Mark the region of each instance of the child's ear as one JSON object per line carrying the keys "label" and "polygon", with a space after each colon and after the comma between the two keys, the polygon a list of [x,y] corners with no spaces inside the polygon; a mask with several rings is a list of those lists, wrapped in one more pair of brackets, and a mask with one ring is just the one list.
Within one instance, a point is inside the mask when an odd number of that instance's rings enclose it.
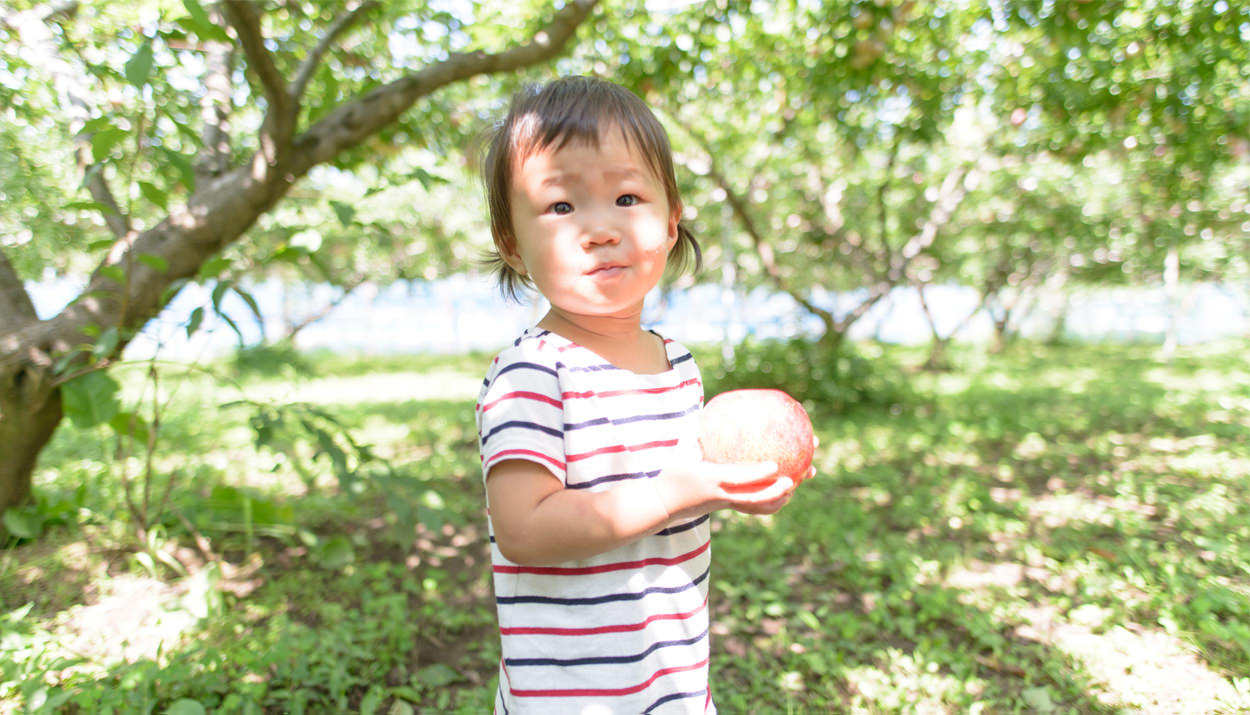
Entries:
{"label": "child's ear", "polygon": [[675,246],[679,236],[679,223],[684,209],[679,203],[671,209],[670,216],[670,220],[668,226],[668,247],[670,251]]}
{"label": "child's ear", "polygon": [[500,255],[506,264],[522,277],[527,276],[527,271],[521,257],[515,248],[515,241],[505,241],[499,241],[497,246]]}

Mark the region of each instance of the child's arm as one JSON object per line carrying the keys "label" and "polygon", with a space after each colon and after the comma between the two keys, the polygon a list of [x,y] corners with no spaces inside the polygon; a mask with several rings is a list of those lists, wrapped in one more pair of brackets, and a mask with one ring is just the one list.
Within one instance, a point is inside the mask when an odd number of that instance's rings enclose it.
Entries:
{"label": "child's arm", "polygon": [[723,465],[699,462],[668,469],[654,478],[624,483],[608,490],[593,492],[565,488],[555,476],[537,463],[523,460],[505,460],[490,468],[486,484],[497,548],[512,562],[528,566],[545,565],[594,556],[660,530],[675,518],[689,518],[722,508],[775,503],[791,490],[793,483],[785,477],[757,490],[745,491],[726,488],[759,481],[775,473],[775,464]]}

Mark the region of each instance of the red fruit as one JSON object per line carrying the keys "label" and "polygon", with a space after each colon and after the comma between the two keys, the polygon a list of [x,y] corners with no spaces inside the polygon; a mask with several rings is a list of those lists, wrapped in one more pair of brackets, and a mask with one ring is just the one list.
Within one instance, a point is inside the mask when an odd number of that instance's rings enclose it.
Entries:
{"label": "red fruit", "polygon": [[814,454],[814,436],[810,419],[802,405],[783,391],[771,389],[741,389],[724,392],[710,399],[703,408],[700,442],[706,461],[717,463],[746,463],[773,462],[778,465],[778,476],[787,476],[797,483],[808,476]]}

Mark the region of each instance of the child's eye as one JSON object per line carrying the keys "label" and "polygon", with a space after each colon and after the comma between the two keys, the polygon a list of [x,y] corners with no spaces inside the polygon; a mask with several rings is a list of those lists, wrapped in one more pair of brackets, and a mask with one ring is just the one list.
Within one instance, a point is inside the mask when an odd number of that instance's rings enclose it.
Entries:
{"label": "child's eye", "polygon": [[561,215],[567,214],[572,212],[573,208],[571,204],[564,201],[560,201],[552,204],[548,209],[549,212]]}
{"label": "child's eye", "polygon": [[626,194],[619,197],[616,202],[618,206],[627,207],[637,205],[640,201],[638,196],[631,194]]}

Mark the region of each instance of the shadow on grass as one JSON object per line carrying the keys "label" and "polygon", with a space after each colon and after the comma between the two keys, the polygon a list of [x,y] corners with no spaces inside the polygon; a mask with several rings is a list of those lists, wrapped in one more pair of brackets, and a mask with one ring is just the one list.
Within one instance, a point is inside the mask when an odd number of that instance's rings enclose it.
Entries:
{"label": "shadow on grass", "polygon": [[[872,712],[1065,710],[1086,713],[1115,712],[1098,697],[1104,688],[1079,659],[1039,638],[1027,610],[1042,605],[1062,614],[1092,603],[1108,612],[1110,623],[1162,627],[1201,646],[1208,665],[1228,673],[1247,672],[1247,653],[1238,650],[1244,603],[1227,595],[1247,592],[1247,475],[1209,460],[1247,460],[1245,414],[1198,385],[1210,372],[1243,370],[1239,362],[1178,361],[1169,367],[1122,350],[1036,348],[957,373],[964,382],[948,390],[937,376],[916,375],[904,401],[836,415],[814,411],[825,473],[802,487],[789,507],[775,518],[722,517],[715,542],[715,693],[724,712]],[[160,658],[106,669],[68,671],[48,691],[84,713],[104,707],[165,707],[184,697],[227,712],[326,712],[406,701],[438,713],[488,711],[498,656],[471,401],[399,401],[335,406],[337,420],[390,461],[382,468],[365,470],[358,494],[317,493],[293,498],[278,483],[249,486],[256,498],[294,507],[288,528],[244,539],[238,528],[212,530],[239,516],[205,498],[213,484],[200,484],[177,502],[237,572],[220,583],[223,600],[190,642],[163,651]],[[95,576],[84,566],[72,587],[81,593]],[[1010,578],[974,578],[1004,565],[1012,569]],[[1250,387],[1223,393],[1250,399]]]}

